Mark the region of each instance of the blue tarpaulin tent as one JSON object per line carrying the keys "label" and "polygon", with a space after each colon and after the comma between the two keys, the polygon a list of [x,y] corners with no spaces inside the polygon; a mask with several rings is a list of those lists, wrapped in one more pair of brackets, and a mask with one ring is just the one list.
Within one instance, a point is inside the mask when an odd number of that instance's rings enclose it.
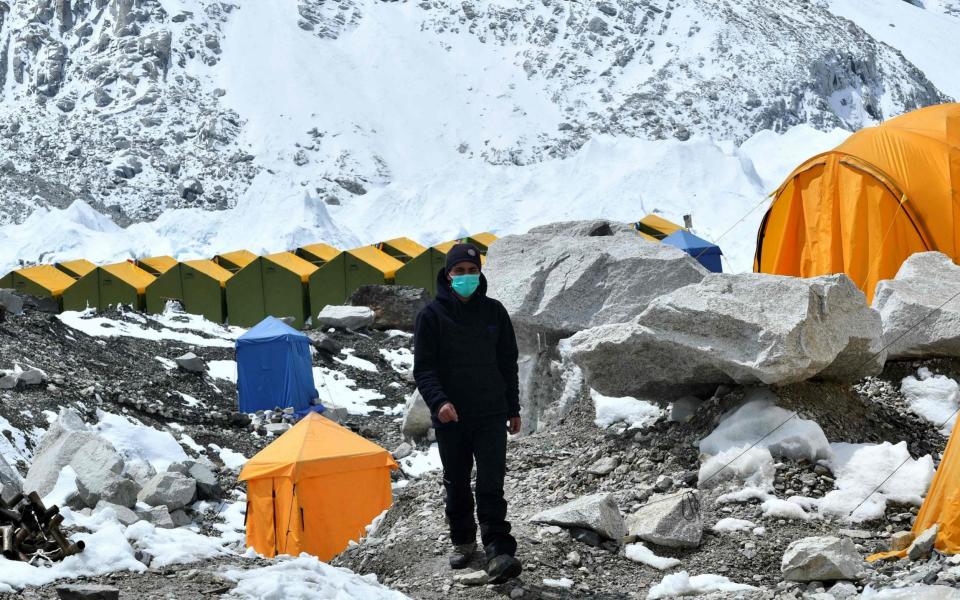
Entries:
{"label": "blue tarpaulin tent", "polygon": [[707,269],[712,272],[718,273],[722,272],[721,258],[722,252],[719,247],[693,234],[686,230],[682,229],[671,234],[663,239],[661,243],[672,245],[684,251],[696,259]]}
{"label": "blue tarpaulin tent", "polygon": [[236,340],[238,379],[239,411],[246,413],[279,408],[293,407],[297,413],[305,413],[311,410],[311,400],[318,397],[313,378],[309,339],[302,333],[273,317],[269,316]]}

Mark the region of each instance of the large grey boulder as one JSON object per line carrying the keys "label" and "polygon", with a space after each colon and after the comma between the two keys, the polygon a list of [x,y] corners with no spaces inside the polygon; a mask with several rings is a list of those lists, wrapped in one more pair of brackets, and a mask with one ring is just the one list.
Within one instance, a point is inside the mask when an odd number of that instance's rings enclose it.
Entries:
{"label": "large grey boulder", "polygon": [[584,329],[603,324],[624,322],[639,314],[657,296],[703,279],[708,272],[686,253],[672,246],[647,241],[629,226],[607,221],[556,223],[531,229],[528,233],[500,238],[490,249],[484,269],[489,288],[487,293],[501,302],[510,314],[518,331],[538,330],[552,337],[562,338]]}
{"label": "large grey boulder", "polygon": [[202,500],[218,501],[224,498],[224,491],[219,482],[214,472],[208,466],[198,462],[193,464],[190,468],[188,475],[196,481],[197,497]]}
{"label": "large grey boulder", "polygon": [[401,427],[402,432],[405,438],[410,439],[417,439],[425,437],[432,426],[431,413],[418,389],[408,396],[403,421]]}
{"label": "large grey boulder", "polygon": [[629,535],[657,545],[675,548],[695,548],[701,544],[703,524],[698,506],[699,500],[697,493],[692,490],[683,490],[675,493],[652,496],[644,506],[626,518],[626,524]]}
{"label": "large grey boulder", "polygon": [[604,395],[646,397],[672,400],[685,395],[711,394],[719,384],[785,384],[816,378],[850,382],[881,371],[884,361],[879,314],[867,306],[864,295],[845,274],[806,279],[753,273],[731,275],[711,274],[699,283],[681,288],[654,300],[641,314],[628,324],[606,325],[579,332],[570,341],[570,357],[583,371],[589,385]]}
{"label": "large grey boulder", "polygon": [[490,248],[484,270],[488,283],[488,295],[500,301],[511,315],[519,346],[521,412],[526,432],[548,425],[563,417],[565,410],[557,405],[571,381],[559,374],[572,372],[561,355],[559,341],[579,331],[600,325],[627,322],[641,313],[653,299],[681,287],[701,281],[708,272],[695,260],[677,248],[646,240],[629,226],[609,221],[581,221],[550,224],[532,229],[527,234],[502,237]]}
{"label": "large grey boulder", "polygon": [[172,529],[176,526],[167,507],[163,505],[153,507],[148,510],[140,510],[136,511],[138,518],[146,521],[158,528]]}
{"label": "large grey boulder", "polygon": [[604,537],[619,542],[627,533],[623,518],[612,496],[600,493],[578,498],[560,506],[542,511],[531,517],[529,521],[570,528],[574,527],[592,530]]}
{"label": "large grey boulder", "polygon": [[[44,435],[35,452],[33,460],[23,484],[24,492],[36,491],[41,497],[46,495],[53,489],[64,466],[70,465],[80,449],[89,443],[96,443],[98,436],[87,429],[79,415],[68,409],[61,409],[59,416]],[[113,466],[111,462],[107,470]]]}
{"label": "large grey boulder", "polygon": [[830,536],[800,538],[790,544],[782,557],[781,571],[785,580],[803,582],[815,581],[858,580],[864,575],[863,566],[864,562],[851,539]]}
{"label": "large grey boulder", "polygon": [[24,306],[24,301],[19,295],[8,289],[0,289],[0,308],[13,315],[17,315],[21,314]]}
{"label": "large grey boulder", "polygon": [[343,306],[327,305],[319,313],[316,320],[320,326],[354,330],[368,327],[372,325],[375,319],[375,313],[371,308],[359,306]]}
{"label": "large grey boulder", "polygon": [[176,358],[175,361],[178,367],[183,370],[194,373],[202,374],[206,372],[207,367],[203,359],[192,352],[188,352]]}
{"label": "large grey boulder", "polygon": [[349,300],[350,304],[354,306],[369,307],[376,315],[372,326],[377,329],[397,329],[405,331],[413,331],[417,314],[432,301],[430,295],[425,289],[416,287],[395,285],[366,285],[358,288],[351,296]]}
{"label": "large grey boulder", "polygon": [[69,463],[76,473],[77,490],[81,500],[87,507],[94,508],[102,501],[122,506],[131,507],[136,503],[140,485],[131,479],[122,476],[124,469],[124,462],[109,441],[95,435],[78,449]]}
{"label": "large grey boulder", "polygon": [[196,482],[191,478],[177,472],[168,471],[156,475],[150,479],[140,492],[137,499],[142,502],[155,507],[165,505],[169,511],[185,507],[192,502],[196,493]]}
{"label": "large grey boulder", "polygon": [[20,475],[16,469],[7,463],[3,456],[0,454],[0,498],[4,501],[8,501],[23,490],[23,481]]}
{"label": "large grey boulder", "polygon": [[947,256],[938,252],[925,252],[912,255],[902,264],[894,279],[880,281],[877,286],[872,306],[881,314],[884,340],[889,344],[888,353],[891,359],[933,356],[960,357],[960,268]]}

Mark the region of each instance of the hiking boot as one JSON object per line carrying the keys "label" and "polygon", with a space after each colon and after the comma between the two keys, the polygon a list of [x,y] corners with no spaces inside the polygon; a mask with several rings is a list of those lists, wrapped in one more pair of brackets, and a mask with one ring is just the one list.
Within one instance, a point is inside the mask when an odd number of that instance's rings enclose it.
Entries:
{"label": "hiking boot", "polygon": [[517,577],[521,574],[522,568],[520,561],[514,557],[507,554],[497,555],[487,563],[486,571],[490,578],[490,583],[495,584],[503,583],[509,579]]}
{"label": "hiking boot", "polygon": [[476,542],[468,543],[467,544],[455,545],[452,553],[449,557],[449,564],[452,569],[462,569],[468,566],[476,549]]}

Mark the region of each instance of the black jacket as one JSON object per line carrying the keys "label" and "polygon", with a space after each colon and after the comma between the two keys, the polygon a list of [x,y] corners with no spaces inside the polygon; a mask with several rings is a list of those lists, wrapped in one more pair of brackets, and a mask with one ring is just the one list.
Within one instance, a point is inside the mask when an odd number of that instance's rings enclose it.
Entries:
{"label": "black jacket", "polygon": [[434,427],[443,427],[437,418],[437,411],[447,402],[452,402],[461,422],[499,416],[505,418],[519,416],[518,353],[516,338],[509,315],[501,303],[486,296],[487,284],[485,277],[481,274],[479,287],[467,302],[462,302],[451,289],[443,268],[437,275],[437,298],[417,315],[414,339],[414,377],[418,388],[432,414]]}

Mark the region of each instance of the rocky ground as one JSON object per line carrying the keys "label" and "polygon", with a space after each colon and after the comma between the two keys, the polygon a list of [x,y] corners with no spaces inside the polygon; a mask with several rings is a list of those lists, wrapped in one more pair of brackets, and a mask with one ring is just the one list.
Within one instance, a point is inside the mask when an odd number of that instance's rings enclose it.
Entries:
{"label": "rocky ground", "polygon": [[[642,598],[670,572],[713,573],[755,588],[710,597],[802,598],[830,589],[837,599],[866,588],[921,583],[960,587],[960,565],[935,553],[927,560],[875,564],[858,582],[838,584],[786,582],[780,569],[784,551],[793,540],[827,534],[850,540],[860,557],[889,548],[891,533],[909,529],[918,507],[888,502],[884,518],[853,524],[834,519],[765,517],[757,499],[742,503],[718,503],[725,486],[702,487],[689,515],[704,530],[699,548],[670,548],[647,544],[658,556],[680,560],[679,566],[663,572],[625,557],[623,546],[590,533],[529,521],[540,511],[592,494],[608,493],[624,516],[635,512],[656,494],[697,487],[701,459],[697,446],[744,397],[744,387],[722,387],[685,422],[671,421],[666,412],[636,429],[617,422],[604,429],[595,424],[595,404],[586,390],[578,394],[562,417],[539,432],[510,439],[507,495],[525,572],[519,579],[500,585],[465,585],[445,565],[449,545],[444,522],[440,472],[432,471],[415,478],[398,472],[395,504],[370,537],[331,562],[357,572],[375,574],[381,582],[414,598]],[[128,336],[94,338],[68,326],[57,316],[31,310],[0,323],[0,369],[37,367],[49,380],[39,385],[21,385],[0,393],[0,415],[10,423],[3,435],[16,446],[14,428],[25,433],[26,455],[35,450],[41,430],[48,428],[46,412],[70,406],[88,422],[97,422],[97,410],[123,414],[176,436],[192,458],[210,461],[229,498],[237,472],[227,466],[210,444],[251,456],[271,440],[260,417],[253,421],[235,413],[235,386],[229,381],[170,367],[171,361],[191,351],[207,362],[233,359],[232,347],[171,340],[151,340]],[[852,385],[811,381],[775,389],[781,406],[817,423],[831,442],[874,443],[905,440],[913,457],[929,454],[938,460],[947,439],[932,424],[913,413],[900,390],[900,380],[922,368],[960,379],[960,360],[889,361],[881,374]],[[369,415],[340,415],[344,424],[392,451],[404,442],[396,408],[414,388],[409,373],[395,369],[379,350],[409,348],[410,337],[386,332],[330,330],[317,346],[337,346],[376,366],[376,372],[343,363],[348,354],[316,352],[314,364],[348,375],[358,386],[382,392]],[[220,575],[228,568],[250,569],[270,563],[230,555],[191,563],[151,568],[142,573],[119,572],[82,580],[117,587],[125,594],[146,598],[214,597],[229,593],[235,584]],[[820,464],[780,459],[773,486],[778,499],[800,494],[818,499],[833,488],[833,475]],[[129,325],[160,333],[190,318],[172,313],[155,320],[124,312],[105,314],[114,328]],[[764,532],[715,532],[712,528],[722,518],[748,519]],[[22,590],[16,598],[54,598],[56,584]],[[208,531],[223,518],[214,510],[194,516],[202,531]],[[427,450],[429,438],[413,440],[417,450]],[[202,454],[184,440],[185,434],[204,450]],[[483,567],[479,554],[469,572]],[[196,406],[180,394],[200,400]]]}
{"label": "rocky ground", "polygon": [[[599,548],[575,539],[565,530],[529,522],[528,518],[544,508],[595,492],[610,492],[624,514],[632,512],[654,493],[696,484],[699,465],[697,442],[712,430],[719,417],[742,398],[742,392],[735,391],[709,401],[690,423],[669,422],[665,417],[639,431],[621,428],[599,429],[594,423],[594,406],[584,397],[564,421],[551,430],[510,440],[507,492],[512,520],[526,572],[518,580],[497,586],[469,587],[456,583],[445,562],[448,551],[439,474],[432,474],[405,487],[372,540],[343,554],[334,563],[380,576],[382,580],[416,598],[575,598],[587,596],[603,598],[645,598],[647,589],[661,580],[665,573],[627,559],[621,549],[609,542]],[[889,505],[886,519],[856,524],[822,520],[801,521],[762,517],[758,503],[716,505],[717,490],[700,496],[700,513],[705,529],[702,547],[694,549],[655,548],[658,555],[678,558],[689,573],[716,573],[760,588],[747,597],[799,597],[807,586],[783,583],[780,565],[784,549],[793,540],[815,535],[849,536],[864,555],[888,548],[890,532],[908,529],[917,507]],[[883,384],[885,378],[899,382],[898,373],[914,366],[893,363],[883,377],[863,385],[872,392],[864,394],[837,385],[810,383],[783,390],[783,397],[814,399],[814,405],[805,404],[804,415],[819,421],[836,441],[867,442],[889,439],[891,429],[905,434],[912,449],[924,453],[940,453],[946,439],[903,407],[898,392]],[[831,488],[811,463],[781,463],[776,482],[778,493],[812,487],[812,495],[821,495]],[[713,533],[709,528],[723,517],[746,519],[766,528],[764,535]],[[863,582],[889,583],[891,574],[904,570],[902,565],[882,565]],[[610,458],[617,466],[606,476],[593,475],[587,471],[599,458]],[[554,589],[543,582],[565,578],[575,581],[571,590]],[[933,560],[924,575],[926,582],[938,581]],[[955,583],[960,570],[945,573],[942,580]],[[842,400],[849,410],[836,411],[836,403]],[[940,365],[953,372],[958,364],[951,362]],[[473,567],[483,568],[479,554]]]}

